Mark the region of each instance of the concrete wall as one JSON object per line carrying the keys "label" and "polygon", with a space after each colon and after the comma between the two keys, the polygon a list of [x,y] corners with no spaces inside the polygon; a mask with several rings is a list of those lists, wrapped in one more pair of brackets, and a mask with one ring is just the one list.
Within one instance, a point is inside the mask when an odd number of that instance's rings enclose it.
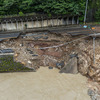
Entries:
{"label": "concrete wall", "polygon": [[0,23],[0,31],[13,30],[24,30],[25,28],[30,29],[31,28],[46,27],[50,27],[63,25],[78,24],[79,24],[78,17],[77,18],[75,17],[76,18],[72,17],[66,17],[68,18],[54,19],[49,19],[45,20],[47,19],[43,20],[44,19],[40,20],[34,20],[36,21],[31,20],[27,21],[29,20],[23,21],[24,20],[18,21],[10,21],[12,20],[9,21],[5,20],[5,21]]}

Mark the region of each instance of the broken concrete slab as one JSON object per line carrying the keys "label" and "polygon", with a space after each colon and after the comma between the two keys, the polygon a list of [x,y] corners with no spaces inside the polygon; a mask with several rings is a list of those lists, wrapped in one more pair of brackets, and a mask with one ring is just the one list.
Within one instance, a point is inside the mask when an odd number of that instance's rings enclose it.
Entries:
{"label": "broken concrete slab", "polygon": [[3,39],[1,40],[5,39],[14,38],[19,38],[17,37],[21,34],[19,33],[10,33],[8,34],[0,34],[0,39]]}
{"label": "broken concrete slab", "polygon": [[0,53],[13,53],[15,52],[11,49],[0,49]]}
{"label": "broken concrete slab", "polygon": [[75,57],[71,59],[70,59],[66,65],[60,70],[60,73],[68,73],[77,74],[78,73],[77,64],[77,58]]}
{"label": "broken concrete slab", "polygon": [[14,51],[11,49],[0,49],[0,56],[13,55],[14,55]]}

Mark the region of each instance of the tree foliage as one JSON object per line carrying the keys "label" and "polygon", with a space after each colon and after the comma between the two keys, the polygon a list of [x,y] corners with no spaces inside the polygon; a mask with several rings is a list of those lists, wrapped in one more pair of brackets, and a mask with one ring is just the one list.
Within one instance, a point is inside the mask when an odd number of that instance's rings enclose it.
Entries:
{"label": "tree foliage", "polygon": [[[10,15],[24,13],[22,14],[31,13],[45,13],[49,15],[54,14],[66,14],[79,15],[84,16],[84,12],[85,8],[86,0],[0,0],[0,15]],[[100,4],[100,0],[89,0],[88,12],[90,9],[91,11],[91,16],[97,20],[100,19],[100,7],[99,9]]]}

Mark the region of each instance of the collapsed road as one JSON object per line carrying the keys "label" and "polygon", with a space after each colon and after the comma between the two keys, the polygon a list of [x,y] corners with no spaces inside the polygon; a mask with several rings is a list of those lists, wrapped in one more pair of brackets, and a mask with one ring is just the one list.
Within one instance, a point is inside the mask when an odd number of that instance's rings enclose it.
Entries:
{"label": "collapsed road", "polygon": [[[75,74],[79,72],[83,75],[88,77],[92,81],[97,83],[98,84],[94,85],[98,87],[100,84],[100,42],[99,35],[100,37],[99,31],[99,27],[95,27],[93,31],[91,29],[87,28],[86,29],[82,27],[76,26],[78,27],[67,27],[50,29],[39,31],[27,30],[23,32],[10,32],[3,34],[5,33],[1,32],[0,37],[0,48],[1,50],[5,49],[10,49],[14,50],[14,60],[23,64],[27,67],[30,67],[35,69],[36,71],[40,66],[44,66],[55,67],[59,69],[60,69],[60,73],[71,73]],[[93,62],[93,56],[94,58],[93,49],[93,37],[96,37],[95,42],[95,65]],[[98,92],[99,95],[100,89],[97,88],[98,89],[94,90]]]}

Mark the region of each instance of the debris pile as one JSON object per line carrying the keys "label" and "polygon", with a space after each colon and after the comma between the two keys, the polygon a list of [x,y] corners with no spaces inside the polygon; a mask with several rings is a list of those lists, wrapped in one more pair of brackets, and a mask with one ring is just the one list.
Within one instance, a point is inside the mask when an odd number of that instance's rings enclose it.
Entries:
{"label": "debris pile", "polygon": [[[97,65],[93,66],[93,44],[92,37],[88,37],[84,38],[83,33],[81,34],[71,35],[73,31],[75,34],[74,30],[69,30],[65,31],[62,31],[56,32],[52,31],[38,32],[33,32],[25,34],[19,36],[18,35],[16,39],[7,39],[0,43],[0,48],[3,49],[13,49],[14,51],[14,60],[23,64],[27,67],[36,69],[36,70],[41,66],[43,66],[56,67],[60,69],[60,72],[70,73],[74,73],[80,72],[81,74],[86,76],[90,78],[94,81],[98,82],[100,85],[100,67],[99,69],[100,61],[100,39],[96,39],[96,45],[98,45],[96,48],[95,56],[96,60],[96,64]],[[80,33],[79,31],[78,33]],[[69,33],[66,33],[67,32]],[[78,41],[75,41],[76,40]]]}
{"label": "debris pile", "polygon": [[[29,68],[34,68],[32,69],[36,70],[41,66],[49,66],[50,70],[51,69],[54,67],[60,69],[59,73],[71,73],[75,74],[79,72],[83,75],[88,77],[89,78],[88,85],[89,88],[88,93],[90,96],[92,100],[100,100],[100,40],[98,37],[95,42],[96,46],[95,53],[95,66],[93,63],[93,42],[92,37],[90,37],[82,38],[84,37],[83,32],[81,35],[80,32],[82,30],[78,28],[80,31],[77,32],[75,32],[75,30],[77,31],[75,27],[75,29],[76,30],[68,29],[67,31],[55,31],[35,32],[30,32],[26,34],[21,34],[17,33],[17,36],[15,33],[11,35],[6,35],[3,39],[3,35],[0,36],[2,39],[1,38],[0,49],[0,54],[4,52],[6,52],[5,49],[8,52],[13,52],[14,57],[14,61],[22,63],[25,66]],[[88,34],[90,33],[85,33],[85,35]]]}

